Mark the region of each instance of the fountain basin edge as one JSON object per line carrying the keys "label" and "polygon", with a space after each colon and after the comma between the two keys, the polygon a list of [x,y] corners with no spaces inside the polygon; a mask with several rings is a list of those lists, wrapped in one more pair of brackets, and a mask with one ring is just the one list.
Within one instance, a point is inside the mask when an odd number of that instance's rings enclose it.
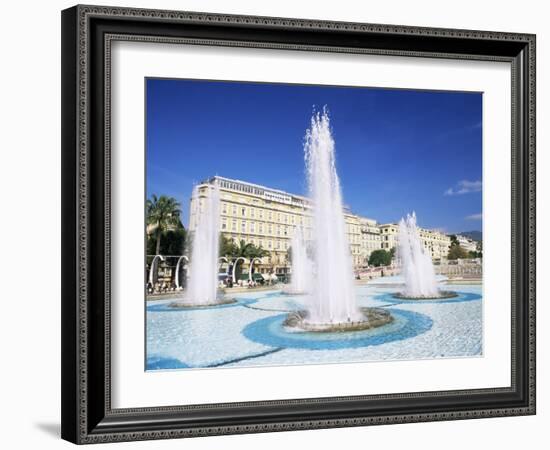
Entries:
{"label": "fountain basin edge", "polygon": [[234,298],[222,299],[218,299],[214,302],[205,303],[195,302],[181,301],[177,302],[173,302],[168,305],[173,308],[208,308],[235,303],[238,301]]}
{"label": "fountain basin edge", "polygon": [[294,291],[289,289],[289,290],[282,289],[280,295],[287,296],[301,296],[309,294],[307,293],[309,292],[303,291]]}
{"label": "fountain basin edge", "polygon": [[406,294],[401,292],[397,292],[392,294],[394,298],[406,300],[436,300],[449,299],[454,298],[459,296],[459,294],[453,291],[440,291],[438,296],[410,296]]}
{"label": "fountain basin edge", "polygon": [[364,320],[335,323],[307,323],[308,312],[304,310],[293,312],[289,314],[283,323],[283,326],[296,329],[307,332],[348,332],[359,331],[376,328],[391,323],[394,319],[390,312],[382,308],[366,307],[364,308],[359,308],[364,317]]}

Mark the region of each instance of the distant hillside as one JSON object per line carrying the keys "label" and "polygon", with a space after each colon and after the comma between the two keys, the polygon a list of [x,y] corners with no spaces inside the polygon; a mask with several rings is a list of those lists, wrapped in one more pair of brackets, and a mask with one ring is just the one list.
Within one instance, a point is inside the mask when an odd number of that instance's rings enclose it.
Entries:
{"label": "distant hillside", "polygon": [[475,230],[473,231],[468,231],[457,233],[457,234],[465,236],[470,238],[475,241],[482,241],[482,232],[480,231]]}

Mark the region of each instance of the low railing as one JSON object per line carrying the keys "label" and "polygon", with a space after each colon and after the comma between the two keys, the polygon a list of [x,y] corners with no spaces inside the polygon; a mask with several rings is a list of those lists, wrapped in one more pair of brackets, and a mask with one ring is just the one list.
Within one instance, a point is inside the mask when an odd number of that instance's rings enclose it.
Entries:
{"label": "low railing", "polygon": [[481,277],[483,273],[482,264],[454,265],[446,264],[444,265],[436,266],[436,273],[447,276],[475,277]]}

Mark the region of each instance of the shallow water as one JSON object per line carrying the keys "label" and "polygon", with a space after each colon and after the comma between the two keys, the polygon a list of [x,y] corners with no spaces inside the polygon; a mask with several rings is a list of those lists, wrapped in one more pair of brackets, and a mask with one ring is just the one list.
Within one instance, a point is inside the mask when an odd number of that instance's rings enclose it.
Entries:
{"label": "shallow water", "polygon": [[147,319],[146,342],[147,370],[158,370],[221,367],[246,367],[272,365],[289,365],[462,357],[482,356],[482,291],[480,285],[447,285],[444,289],[458,292],[459,296],[448,300],[406,301],[395,299],[392,295],[396,288],[377,286],[356,286],[357,305],[385,308],[393,314],[395,322],[376,329],[343,333],[308,333],[285,329],[282,324],[288,312],[304,308],[305,297],[280,294],[276,291],[236,294],[237,303],[209,308],[175,309],[168,306],[173,300],[147,302]]}

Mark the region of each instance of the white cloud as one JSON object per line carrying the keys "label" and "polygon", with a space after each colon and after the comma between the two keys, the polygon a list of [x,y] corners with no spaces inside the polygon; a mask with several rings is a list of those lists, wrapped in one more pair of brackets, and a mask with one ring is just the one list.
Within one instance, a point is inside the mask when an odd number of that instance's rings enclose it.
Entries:
{"label": "white cloud", "polygon": [[479,214],[473,214],[465,217],[466,220],[482,220],[482,213],[477,213]]}
{"label": "white cloud", "polygon": [[480,192],[482,189],[482,182],[479,180],[474,181],[464,180],[460,180],[455,186],[448,189],[444,192],[444,196],[460,195],[469,193]]}

